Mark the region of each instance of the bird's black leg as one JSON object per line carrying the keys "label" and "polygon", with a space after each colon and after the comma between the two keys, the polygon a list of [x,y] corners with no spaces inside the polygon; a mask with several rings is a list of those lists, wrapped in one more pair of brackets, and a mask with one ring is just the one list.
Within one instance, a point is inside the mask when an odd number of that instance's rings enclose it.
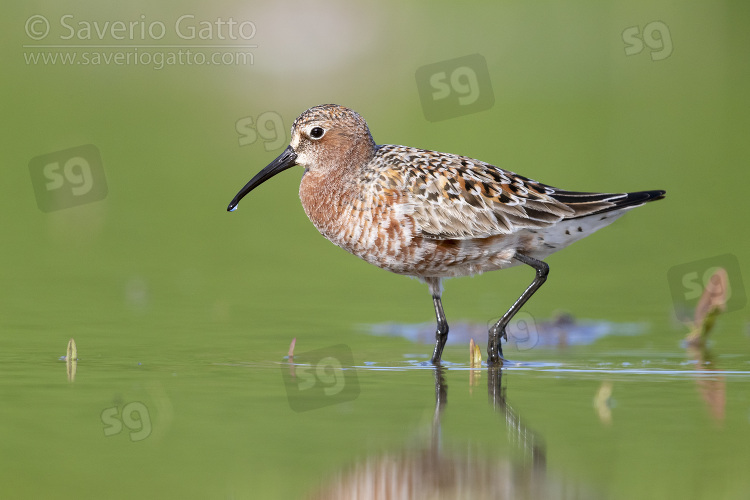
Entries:
{"label": "bird's black leg", "polygon": [[431,362],[434,364],[440,364],[443,349],[447,340],[449,329],[445,316],[440,295],[433,295],[433,299],[437,321],[436,342]]}
{"label": "bird's black leg", "polygon": [[544,262],[524,255],[517,252],[513,258],[536,269],[536,275],[533,281],[517,300],[495,325],[489,330],[488,355],[488,364],[500,364],[504,361],[501,345],[501,338],[505,338],[507,342],[507,335],[505,330],[509,322],[521,308],[541,286],[546,281],[549,270],[549,266]]}

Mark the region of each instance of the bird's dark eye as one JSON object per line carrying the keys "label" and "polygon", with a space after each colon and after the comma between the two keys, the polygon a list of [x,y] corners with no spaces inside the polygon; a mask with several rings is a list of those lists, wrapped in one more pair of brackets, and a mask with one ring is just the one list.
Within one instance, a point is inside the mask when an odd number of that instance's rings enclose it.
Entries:
{"label": "bird's dark eye", "polygon": [[311,138],[315,139],[319,139],[323,136],[325,132],[323,128],[319,127],[314,127],[310,130],[309,134]]}

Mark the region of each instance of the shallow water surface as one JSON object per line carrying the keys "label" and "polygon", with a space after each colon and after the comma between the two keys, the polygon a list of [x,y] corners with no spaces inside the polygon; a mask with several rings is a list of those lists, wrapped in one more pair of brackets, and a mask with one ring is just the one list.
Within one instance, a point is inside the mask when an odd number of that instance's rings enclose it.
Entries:
{"label": "shallow water surface", "polygon": [[750,461],[750,356],[720,348],[731,333],[720,326],[712,349],[700,353],[683,348],[674,332],[672,350],[648,348],[657,334],[611,338],[614,342],[645,347],[616,349],[602,344],[505,351],[510,361],[501,369],[468,366],[468,346],[449,346],[441,369],[427,364],[429,345],[351,333],[347,343],[305,349],[308,340],[298,338],[293,358],[286,357],[288,344],[260,334],[247,355],[222,349],[203,349],[191,334],[177,357],[155,348],[136,357],[118,355],[89,340],[79,340],[74,382],[68,380],[69,366],[54,353],[38,345],[28,346],[23,357],[5,363],[0,393],[4,401],[2,438],[5,491],[22,496],[88,497],[106,489],[110,497],[156,496],[205,498],[745,498],[750,486],[746,471]]}

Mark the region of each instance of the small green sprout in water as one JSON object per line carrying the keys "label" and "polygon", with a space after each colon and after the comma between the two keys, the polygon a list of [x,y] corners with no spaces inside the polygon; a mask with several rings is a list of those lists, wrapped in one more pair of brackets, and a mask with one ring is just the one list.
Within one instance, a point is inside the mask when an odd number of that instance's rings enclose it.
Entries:
{"label": "small green sprout in water", "polygon": [[726,304],[728,297],[729,278],[726,270],[722,268],[718,268],[709,279],[696,307],[693,326],[693,330],[686,336],[686,342],[692,346],[705,346],[706,341],[709,333],[712,329],[719,315],[726,310]]}
{"label": "small green sprout in water", "polygon": [[77,360],[77,347],[75,342],[73,338],[71,338],[68,343],[67,348],[66,358],[64,359],[73,361]]}
{"label": "small green sprout in water", "polygon": [[475,343],[473,337],[470,340],[470,368],[476,368],[481,367],[482,358],[481,355],[481,350],[479,346]]}
{"label": "small green sprout in water", "polygon": [[65,359],[66,361],[66,367],[67,377],[70,382],[74,382],[77,368],[77,347],[75,342],[73,338],[71,338],[68,343]]}
{"label": "small green sprout in water", "polygon": [[289,360],[292,360],[294,356],[294,349],[296,342],[296,338],[297,337],[293,338],[290,344],[288,352],[288,356]]}

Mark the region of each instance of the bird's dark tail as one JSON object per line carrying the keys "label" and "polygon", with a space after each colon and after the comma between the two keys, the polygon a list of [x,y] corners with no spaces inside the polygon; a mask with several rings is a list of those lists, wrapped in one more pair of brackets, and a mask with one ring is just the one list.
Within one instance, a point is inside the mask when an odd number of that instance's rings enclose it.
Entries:
{"label": "bird's dark tail", "polygon": [[600,193],[588,193],[557,190],[550,195],[553,199],[565,204],[574,210],[576,214],[565,218],[572,219],[637,207],[651,201],[655,201],[665,197],[666,191],[662,190],[655,190],[616,194]]}

